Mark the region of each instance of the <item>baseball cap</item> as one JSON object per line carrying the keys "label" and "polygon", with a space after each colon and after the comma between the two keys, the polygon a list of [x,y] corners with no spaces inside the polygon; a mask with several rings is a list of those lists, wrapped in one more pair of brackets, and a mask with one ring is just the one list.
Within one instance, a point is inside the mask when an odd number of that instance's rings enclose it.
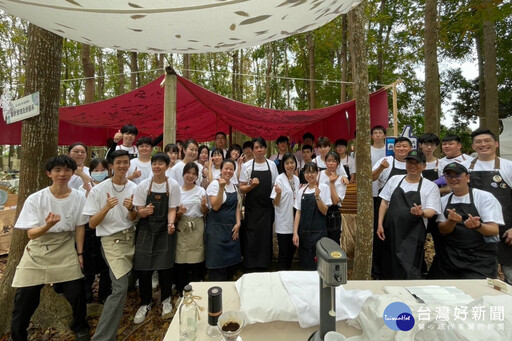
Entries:
{"label": "baseball cap", "polygon": [[468,171],[466,167],[461,164],[457,162],[451,162],[444,167],[443,172],[444,173],[446,173],[448,171],[452,171],[456,173],[457,174],[468,173]]}
{"label": "baseball cap", "polygon": [[406,161],[408,159],[412,159],[418,161],[416,162],[426,163],[426,158],[423,152],[419,150],[413,150],[408,153],[409,154],[405,157]]}

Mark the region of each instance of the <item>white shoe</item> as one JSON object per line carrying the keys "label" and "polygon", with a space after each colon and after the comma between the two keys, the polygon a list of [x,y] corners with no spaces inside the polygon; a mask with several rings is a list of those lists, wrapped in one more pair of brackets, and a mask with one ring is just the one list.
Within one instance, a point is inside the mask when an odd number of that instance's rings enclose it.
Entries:
{"label": "white shoe", "polygon": [[147,305],[141,305],[135,315],[134,320],[133,319],[134,324],[141,324],[145,319],[148,313],[151,309],[151,304]]}
{"label": "white shoe", "polygon": [[173,307],[171,300],[171,295],[162,302],[162,318],[165,319],[170,318],[172,313]]}

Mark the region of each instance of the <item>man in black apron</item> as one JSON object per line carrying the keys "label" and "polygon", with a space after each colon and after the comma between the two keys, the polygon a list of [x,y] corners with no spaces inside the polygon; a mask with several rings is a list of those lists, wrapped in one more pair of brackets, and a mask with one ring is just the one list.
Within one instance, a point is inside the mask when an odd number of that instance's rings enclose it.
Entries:
{"label": "man in black apron", "polygon": [[439,193],[436,185],[432,182],[422,178],[421,173],[425,167],[426,160],[422,151],[414,150],[407,155],[406,160],[407,176],[396,176],[390,179],[380,194],[383,199],[379,211],[377,235],[384,243],[384,256],[386,261],[382,263],[382,279],[421,279],[421,265],[426,234],[426,219],[430,218],[439,212]]}
{"label": "man in black apron", "polygon": [[476,279],[495,278],[497,274],[497,244],[498,224],[503,222],[500,205],[491,193],[484,191],[470,188],[468,184],[469,180],[468,170],[461,164],[454,162],[447,165],[444,169],[444,174],[448,184],[453,192],[442,198],[442,208],[443,212],[438,218],[439,239],[443,247],[436,248],[436,254],[432,265],[430,269],[428,278],[435,279]]}
{"label": "man in black apron", "polygon": [[500,241],[498,244],[498,263],[500,264],[508,282],[512,284],[512,191],[511,187],[512,183],[512,162],[508,160],[500,158],[496,156],[496,150],[499,145],[494,134],[489,129],[477,129],[471,134],[473,143],[472,148],[477,152],[478,157],[467,164],[471,177],[469,186],[487,191],[493,194],[501,204],[504,222],[499,228]]}
{"label": "man in black apron", "polygon": [[[442,150],[445,155],[446,156],[440,159],[439,170],[443,170],[446,165],[452,162],[455,162],[465,164],[473,159],[472,157],[462,152],[462,148],[461,139],[459,136],[452,134],[446,134],[443,138],[441,144]],[[441,186],[440,189],[441,195],[445,195],[451,191],[442,177],[435,182]]]}
{"label": "man in black apron", "polygon": [[[405,158],[412,149],[412,144],[408,138],[404,137],[398,137],[395,141],[395,155],[385,157],[375,163],[372,170],[372,180],[378,184],[379,192],[390,178],[395,175],[406,175],[406,169]],[[381,198],[377,195],[374,199],[374,229],[373,248],[372,271],[372,277],[375,279],[381,279],[382,264],[385,260],[383,256],[383,242],[378,237],[376,233],[377,231],[379,210],[381,202]]]}

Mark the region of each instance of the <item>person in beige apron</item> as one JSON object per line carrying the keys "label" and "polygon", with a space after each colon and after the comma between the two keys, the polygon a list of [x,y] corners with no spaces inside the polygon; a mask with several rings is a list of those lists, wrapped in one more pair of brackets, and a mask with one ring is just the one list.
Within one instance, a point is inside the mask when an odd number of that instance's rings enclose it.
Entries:
{"label": "person in beige apron", "polygon": [[12,286],[16,288],[11,324],[11,339],[15,341],[20,340],[27,341],[27,330],[31,317],[39,304],[40,292],[45,284],[52,284],[56,292],[63,294],[72,307],[73,317],[71,328],[75,334],[77,340],[89,340],[89,328],[86,318],[86,310],[85,293],[81,269],[83,262],[84,225],[87,220],[81,213],[85,202],[85,197],[75,189],[70,188],[68,184],[76,169],[76,163],[68,156],[62,155],[50,159],[45,165],[46,173],[52,180],[52,185],[29,196],[25,202],[14,228],[27,230],[29,240],[14,276]]}
{"label": "person in beige apron", "polygon": [[133,201],[133,196],[137,186],[125,178],[130,165],[130,158],[127,151],[117,150],[110,154],[109,162],[113,172],[113,177],[98,184],[91,190],[86,200],[83,214],[90,217],[89,225],[92,229],[96,229],[96,235],[101,237],[102,251],[109,268],[109,273],[112,283],[112,292],[105,301],[104,306],[93,340],[115,340],[119,324],[123,313],[128,287],[128,275],[133,266],[135,232],[134,231],[134,221],[137,215]]}
{"label": "person in beige apron", "polygon": [[152,273],[157,270],[161,294],[162,310],[162,318],[167,318],[171,316],[173,307],[171,302],[173,269],[176,250],[176,239],[175,226],[176,210],[180,203],[180,191],[179,186],[176,182],[165,175],[166,170],[170,162],[169,156],[164,153],[156,153],[151,159],[151,164],[153,177],[142,181],[138,186],[135,193],[133,202],[137,209],[140,219],[137,224],[135,249],[134,266],[139,282],[139,293],[141,300],[140,306],[134,318],[134,324],[141,324],[152,307]]}
{"label": "person in beige apron", "polygon": [[177,279],[177,290],[181,297],[183,293],[184,286],[190,282],[194,282],[203,280],[205,272],[204,229],[204,216],[208,211],[206,192],[202,187],[196,185],[195,182],[199,174],[199,169],[195,163],[191,162],[186,164],[183,170],[184,185],[181,188],[181,204],[178,209],[177,240],[176,257],[175,264]]}

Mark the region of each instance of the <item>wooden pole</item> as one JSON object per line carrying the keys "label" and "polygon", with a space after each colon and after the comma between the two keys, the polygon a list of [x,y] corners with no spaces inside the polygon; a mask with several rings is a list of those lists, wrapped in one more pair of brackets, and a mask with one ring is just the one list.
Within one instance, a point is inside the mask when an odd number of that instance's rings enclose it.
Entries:
{"label": "wooden pole", "polygon": [[170,143],[176,143],[176,109],[177,87],[177,78],[176,73],[170,65],[165,68],[166,73],[164,83],[164,99],[163,138],[163,147]]}

